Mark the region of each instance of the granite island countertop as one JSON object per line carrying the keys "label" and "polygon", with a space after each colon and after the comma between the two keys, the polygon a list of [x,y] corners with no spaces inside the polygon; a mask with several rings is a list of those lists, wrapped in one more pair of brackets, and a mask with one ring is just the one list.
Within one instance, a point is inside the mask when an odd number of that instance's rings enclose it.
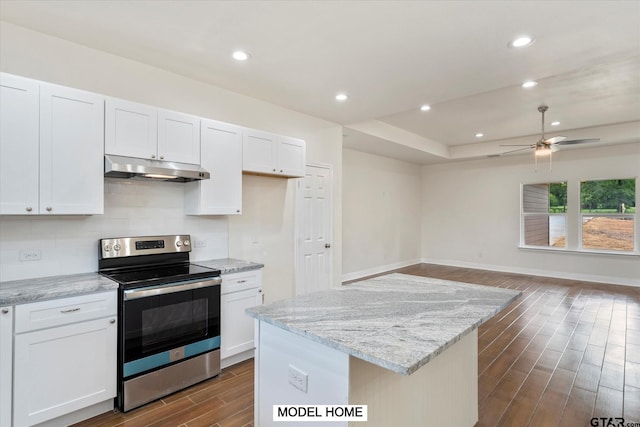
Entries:
{"label": "granite island countertop", "polygon": [[264,264],[247,261],[231,258],[224,258],[220,259],[216,259],[203,261],[190,261],[194,264],[202,266],[221,270],[221,274],[230,274],[259,269],[264,267]]}
{"label": "granite island countertop", "polygon": [[410,375],[504,308],[520,295],[520,291],[395,273],[350,284],[337,289],[305,295],[247,309],[246,313],[252,317],[400,374]]}
{"label": "granite island countertop", "polygon": [[103,276],[97,273],[83,273],[79,274],[46,277],[0,282],[0,306],[8,306],[33,302],[49,299],[86,294],[110,290],[118,288],[118,283]]}

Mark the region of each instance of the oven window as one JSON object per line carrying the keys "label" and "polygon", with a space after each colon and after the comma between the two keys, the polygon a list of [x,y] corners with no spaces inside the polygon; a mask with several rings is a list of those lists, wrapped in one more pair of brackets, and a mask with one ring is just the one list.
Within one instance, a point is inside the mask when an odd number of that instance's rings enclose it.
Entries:
{"label": "oven window", "polygon": [[146,353],[154,350],[163,347],[167,341],[180,337],[202,338],[207,336],[207,299],[196,300],[147,309],[142,312],[142,352]]}
{"label": "oven window", "polygon": [[157,295],[124,301],[122,330],[124,363],[150,356],[203,340],[212,338],[220,335],[220,286],[214,286],[191,290]]}

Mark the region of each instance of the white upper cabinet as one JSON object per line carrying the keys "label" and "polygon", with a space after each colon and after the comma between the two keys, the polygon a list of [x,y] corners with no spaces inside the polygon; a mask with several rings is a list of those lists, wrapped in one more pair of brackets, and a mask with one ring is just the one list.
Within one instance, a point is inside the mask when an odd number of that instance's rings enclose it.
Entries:
{"label": "white upper cabinet", "polygon": [[185,184],[185,210],[188,215],[226,215],[241,214],[242,210],[242,128],[237,126],[211,120],[202,120],[201,127],[201,166],[211,173],[210,179]]}
{"label": "white upper cabinet", "polygon": [[109,154],[150,159],[155,159],[157,155],[157,110],[149,106],[107,97],[105,105],[105,154]]}
{"label": "white upper cabinet", "polygon": [[200,164],[200,119],[197,117],[118,99],[108,97],[106,101],[105,128],[105,153],[108,154],[164,161],[168,161],[193,164]]}
{"label": "white upper cabinet", "polygon": [[293,177],[303,177],[305,172],[306,154],[305,141],[297,139],[271,134],[250,129],[246,129],[243,133],[243,170],[247,172],[252,172],[276,176]]}
{"label": "white upper cabinet", "polygon": [[296,177],[304,177],[306,168],[306,148],[305,141],[289,137],[279,137],[277,146],[278,150],[278,169],[279,173],[289,176]]}
{"label": "white upper cabinet", "polygon": [[40,212],[55,214],[103,214],[104,184],[104,162],[103,158],[104,124],[104,98],[99,95],[55,85],[41,84],[40,101]]}
{"label": "white upper cabinet", "polygon": [[0,214],[8,215],[25,214],[37,214],[39,210],[39,191],[38,187],[39,175],[39,82],[6,74],[0,74]]}
{"label": "white upper cabinet", "polygon": [[180,113],[164,110],[158,110],[158,159],[163,160],[168,160],[182,163],[201,164],[200,120],[200,118]]}
{"label": "white upper cabinet", "polygon": [[101,95],[9,75],[2,74],[0,141],[2,180],[0,184],[0,214],[103,214],[103,181],[104,99]]}

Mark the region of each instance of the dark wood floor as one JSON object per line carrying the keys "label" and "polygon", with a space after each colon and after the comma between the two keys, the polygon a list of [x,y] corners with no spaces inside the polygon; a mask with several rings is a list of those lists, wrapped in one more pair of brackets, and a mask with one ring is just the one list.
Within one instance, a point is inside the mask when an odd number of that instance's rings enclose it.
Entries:
{"label": "dark wood floor", "polygon": [[[636,288],[495,272],[422,264],[397,270],[404,273],[521,290],[524,294],[508,307],[479,328],[479,420],[478,427],[493,426],[590,426],[591,417],[624,417],[625,423],[640,423],[640,288]],[[220,376],[126,414],[116,412],[104,414],[77,425],[86,427],[135,426],[191,427],[198,426],[233,427],[253,426],[253,361],[248,361],[223,371]]]}

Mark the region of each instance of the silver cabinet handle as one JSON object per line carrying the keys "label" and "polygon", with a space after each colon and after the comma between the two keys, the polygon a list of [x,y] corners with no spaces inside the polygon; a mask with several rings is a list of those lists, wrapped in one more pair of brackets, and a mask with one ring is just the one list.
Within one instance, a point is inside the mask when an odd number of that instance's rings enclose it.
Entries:
{"label": "silver cabinet handle", "polygon": [[236,212],[239,213],[240,213],[240,209],[237,209]]}
{"label": "silver cabinet handle", "polygon": [[237,283],[244,283],[247,281],[245,280],[238,280]]}
{"label": "silver cabinet handle", "polygon": [[33,208],[32,210],[32,207],[26,207],[26,211],[28,212],[32,212]]}
{"label": "silver cabinet handle", "polygon": [[9,309],[7,308],[3,308],[2,311],[3,314],[5,314],[9,313]]}
{"label": "silver cabinet handle", "polygon": [[325,246],[325,248],[330,248],[331,246],[331,244],[330,243],[326,243]]}
{"label": "silver cabinet handle", "polygon": [[80,311],[81,308],[80,307],[76,307],[76,308],[67,309],[63,310],[61,310],[61,313],[70,313]]}
{"label": "silver cabinet handle", "polygon": [[283,173],[283,170],[281,168],[280,172]]}
{"label": "silver cabinet handle", "polygon": [[50,212],[52,211],[52,207],[46,207],[46,209],[49,213]]}
{"label": "silver cabinet handle", "polygon": [[117,321],[114,319],[110,319],[110,323],[113,324]]}
{"label": "silver cabinet handle", "polygon": [[157,158],[156,157],[156,155],[152,154],[151,157],[153,159]]}
{"label": "silver cabinet handle", "polygon": [[164,158],[164,156],[161,155],[160,158],[162,161]]}
{"label": "silver cabinet handle", "polygon": [[273,172],[276,172],[276,169],[274,167]]}

